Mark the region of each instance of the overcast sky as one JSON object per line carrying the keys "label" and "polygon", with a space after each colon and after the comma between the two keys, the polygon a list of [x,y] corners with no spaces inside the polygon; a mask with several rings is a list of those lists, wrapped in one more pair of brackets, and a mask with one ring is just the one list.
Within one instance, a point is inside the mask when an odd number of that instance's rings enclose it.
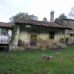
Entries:
{"label": "overcast sky", "polygon": [[50,14],[51,10],[54,10],[55,14],[54,15],[56,19],[61,13],[65,13],[65,14],[67,17],[71,9],[74,5],[74,0],[0,0],[0,22],[9,22],[9,18],[15,15],[20,12],[26,12],[30,14],[33,14],[39,18],[39,20],[42,20],[45,16],[49,21],[50,19]]}

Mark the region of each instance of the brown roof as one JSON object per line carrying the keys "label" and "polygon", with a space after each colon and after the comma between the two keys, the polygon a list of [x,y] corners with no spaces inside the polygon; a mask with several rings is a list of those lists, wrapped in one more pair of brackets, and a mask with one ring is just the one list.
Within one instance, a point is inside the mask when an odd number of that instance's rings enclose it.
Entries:
{"label": "brown roof", "polygon": [[13,28],[14,24],[12,23],[8,23],[0,22],[0,27],[12,28]]}
{"label": "brown roof", "polygon": [[34,20],[22,19],[19,20],[18,20],[14,23],[23,24],[27,24],[36,25],[48,27],[57,28],[62,28],[67,29],[65,28],[70,29],[72,29],[65,26],[63,26],[53,22],[47,22]]}

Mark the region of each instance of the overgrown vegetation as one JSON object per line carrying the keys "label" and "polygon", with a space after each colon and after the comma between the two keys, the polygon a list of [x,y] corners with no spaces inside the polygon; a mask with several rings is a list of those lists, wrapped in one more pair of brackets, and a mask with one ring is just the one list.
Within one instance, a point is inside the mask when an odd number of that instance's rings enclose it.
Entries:
{"label": "overgrown vegetation", "polygon": [[12,37],[10,41],[11,44],[15,38],[17,30],[18,30],[19,26],[20,25],[15,25],[12,31]]}
{"label": "overgrown vegetation", "polygon": [[[2,73],[11,74],[74,74],[74,46],[69,46],[65,49],[55,50],[56,51],[52,50],[48,50],[50,49],[44,51],[40,50],[41,51],[24,51],[26,50],[21,51],[17,50],[19,51],[7,52],[9,53],[0,52],[0,74]],[[43,54],[52,55],[53,57],[53,59],[48,60],[50,61],[41,58],[42,53]]]}

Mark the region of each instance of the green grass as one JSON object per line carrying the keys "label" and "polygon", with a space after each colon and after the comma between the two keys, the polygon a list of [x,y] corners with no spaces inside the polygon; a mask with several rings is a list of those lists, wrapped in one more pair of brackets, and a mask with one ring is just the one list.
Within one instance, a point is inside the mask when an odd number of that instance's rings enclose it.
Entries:
{"label": "green grass", "polygon": [[[7,74],[74,74],[74,46],[69,46],[65,49],[58,50],[56,51],[52,50],[48,50],[42,51],[43,50],[37,51],[15,51],[6,53],[2,52],[0,52],[0,73],[3,72],[7,72]],[[41,55],[43,54],[52,55],[53,57],[53,59],[51,59],[48,61],[44,59],[41,59]]]}

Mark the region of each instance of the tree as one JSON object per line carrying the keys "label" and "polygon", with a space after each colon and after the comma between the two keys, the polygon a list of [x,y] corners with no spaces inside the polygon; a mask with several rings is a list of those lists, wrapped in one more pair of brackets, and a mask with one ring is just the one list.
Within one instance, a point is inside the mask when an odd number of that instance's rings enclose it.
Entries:
{"label": "tree", "polygon": [[73,6],[69,14],[69,17],[74,19],[74,6]]}
{"label": "tree", "polygon": [[27,13],[21,13],[21,12],[17,14],[16,15],[11,17],[10,20],[12,22],[14,22],[19,19],[23,18],[24,19],[28,19],[37,20],[38,19],[37,16],[32,15],[34,14],[30,15]]}
{"label": "tree", "polygon": [[47,18],[45,17],[44,16],[43,21],[47,22]]}
{"label": "tree", "polygon": [[67,19],[67,16],[63,13],[61,14],[60,14],[59,18],[63,19]]}

